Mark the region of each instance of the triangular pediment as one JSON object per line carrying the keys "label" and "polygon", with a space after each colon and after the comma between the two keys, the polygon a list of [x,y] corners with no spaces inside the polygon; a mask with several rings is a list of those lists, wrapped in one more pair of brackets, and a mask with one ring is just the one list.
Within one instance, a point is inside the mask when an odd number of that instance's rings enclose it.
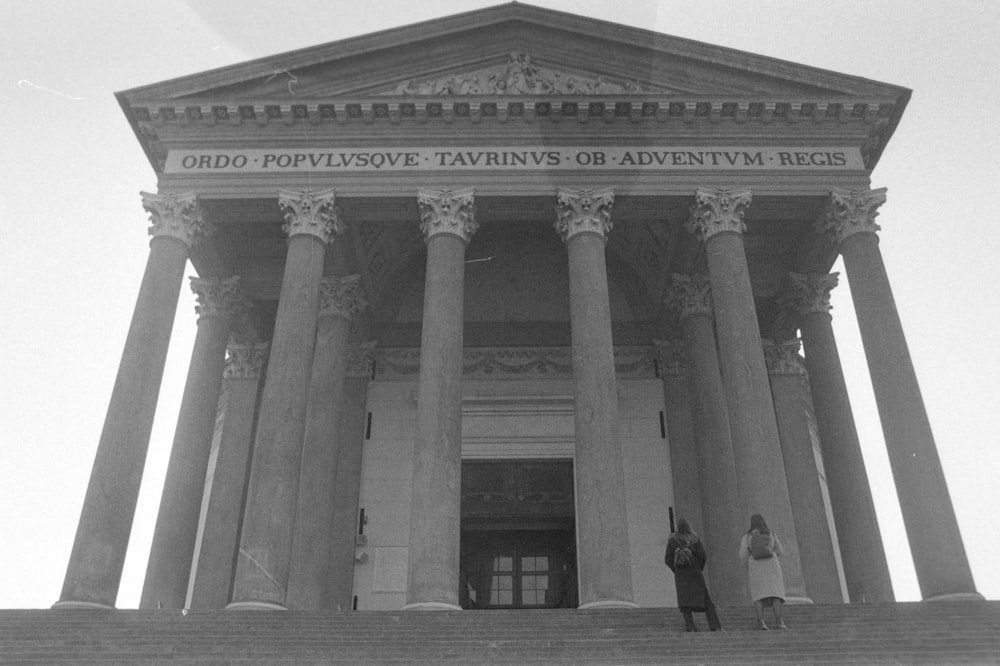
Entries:
{"label": "triangular pediment", "polygon": [[512,3],[295,51],[123,92],[119,95],[126,102],[157,100],[281,101],[398,96],[515,95],[628,95],[695,95],[703,97],[833,97],[896,98],[906,90],[899,87],[570,14]]}

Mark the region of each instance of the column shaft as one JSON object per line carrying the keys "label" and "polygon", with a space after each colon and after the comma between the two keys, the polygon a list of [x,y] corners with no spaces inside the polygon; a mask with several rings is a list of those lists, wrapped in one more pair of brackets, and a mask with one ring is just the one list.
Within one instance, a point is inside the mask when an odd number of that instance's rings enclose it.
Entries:
{"label": "column shaft", "polygon": [[666,426],[673,486],[673,505],[675,519],[686,518],[696,531],[706,530],[703,518],[698,445],[696,440],[688,380],[686,376],[685,366],[676,353],[676,343],[671,341],[658,344],[658,352],[663,383]]}
{"label": "column shaft", "polygon": [[956,595],[978,597],[937,451],[875,234],[857,232],[842,242],[841,249],[868,364],[894,479],[922,596],[926,599]]}
{"label": "column shaft", "polygon": [[692,410],[698,444],[699,473],[703,490],[704,535],[709,558],[707,565],[713,598],[720,605],[733,605],[744,601],[743,574],[738,561],[730,557],[744,532],[743,522],[747,511],[741,506],[738,480],[728,413],[719,367],[712,320],[704,316],[687,316],[682,323],[684,340],[688,358]]}
{"label": "column shaft", "polygon": [[[222,383],[226,349],[231,327],[230,304],[221,302],[232,297],[221,293],[225,287],[217,280],[193,280],[192,287],[200,298],[198,327],[158,512],[140,605],[142,609],[169,608],[184,608],[186,599],[208,464]],[[230,281],[227,286],[232,291],[236,290],[237,281]]]}
{"label": "column shaft", "polygon": [[191,609],[222,609],[229,603],[236,555],[239,542],[239,531],[249,469],[259,389],[259,378],[267,348],[267,344],[233,345],[227,375],[227,397],[214,473],[194,578],[191,601]]}
{"label": "column shaft", "polygon": [[366,393],[369,376],[365,374],[345,378],[344,395],[344,404],[338,426],[342,440],[336,471],[333,522],[332,532],[335,536],[330,553],[327,605],[330,609],[347,610],[352,608],[353,587],[359,514],[359,496],[362,466],[362,456],[367,412]]}
{"label": "column shaft", "polygon": [[323,280],[321,296],[321,316],[319,320],[307,410],[298,506],[293,542],[292,563],[288,602],[290,609],[317,610],[326,608],[331,544],[335,538],[344,538],[332,532],[336,473],[341,444],[339,426],[347,359],[348,341],[353,303],[345,302],[349,298],[356,300],[357,277]]}
{"label": "column shaft", "polygon": [[324,263],[325,243],[315,236],[303,233],[290,236],[267,374],[255,439],[253,460],[235,579],[230,608],[285,608],[291,553],[292,535],[297,505],[306,410],[319,307],[319,287]]}
{"label": "column shaft", "polygon": [[461,482],[461,392],[464,306],[463,302],[465,239],[450,233],[437,233],[427,239],[427,260],[417,404],[417,429],[415,442],[406,604],[408,608],[458,608]]}
{"label": "column shaft", "polygon": [[150,251],[101,436],[58,606],[114,606],[130,534],[171,332],[189,246],[173,236],[156,236],[150,242]]}
{"label": "column shaft", "polygon": [[605,256],[605,241],[600,235],[579,232],[566,241],[569,258],[570,299],[575,410],[577,523],[578,563],[581,607],[633,605],[631,566],[619,426],[618,403]]}
{"label": "column shaft", "polygon": [[789,597],[808,599],[802,574],[797,539],[772,399],[760,341],[759,329],[741,236],[734,233],[720,233],[709,239],[707,249],[709,272],[717,320],[720,357],[742,505],[748,511],[762,514],[770,527],[777,531],[785,548],[782,565]]}
{"label": "column shaft", "polygon": [[802,570],[810,596],[817,603],[844,603],[833,540],[830,530],[806,410],[806,379],[797,355],[798,341],[770,346],[769,368],[771,388],[774,404],[786,477],[792,502],[792,510],[799,546]]}
{"label": "column shaft", "polygon": [[894,594],[867,473],[834,335],[828,313],[803,314],[800,324],[806,364],[809,374],[827,482],[850,602],[894,602]]}

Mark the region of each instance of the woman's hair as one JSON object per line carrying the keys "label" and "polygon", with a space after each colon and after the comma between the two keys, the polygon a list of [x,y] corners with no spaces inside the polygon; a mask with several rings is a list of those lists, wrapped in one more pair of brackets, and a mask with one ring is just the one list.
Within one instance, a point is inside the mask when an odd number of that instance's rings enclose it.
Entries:
{"label": "woman's hair", "polygon": [[766,523],[760,514],[752,514],[750,521],[750,526],[747,533],[753,532],[755,530],[763,534],[769,534],[770,531]]}
{"label": "woman's hair", "polygon": [[682,518],[678,520],[676,533],[681,534],[691,534],[692,530],[689,523],[687,519]]}

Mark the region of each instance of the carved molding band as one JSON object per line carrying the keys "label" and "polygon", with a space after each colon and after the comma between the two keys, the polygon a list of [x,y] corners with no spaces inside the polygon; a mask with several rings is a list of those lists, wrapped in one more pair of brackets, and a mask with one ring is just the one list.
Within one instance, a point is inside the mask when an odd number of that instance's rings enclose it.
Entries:
{"label": "carved molding band", "polygon": [[677,310],[682,320],[694,316],[713,317],[713,307],[710,283],[706,275],[698,274],[688,276],[675,273],[663,299],[665,307]]}
{"label": "carved molding band", "polygon": [[228,348],[228,355],[224,371],[224,378],[231,380],[253,380],[259,378],[266,363],[269,349],[269,343],[248,343],[244,344],[231,344]]}
{"label": "carved molding band", "polygon": [[886,200],[887,188],[856,190],[834,188],[831,192],[830,199],[826,212],[825,218],[820,221],[820,231],[828,233],[838,244],[850,236],[859,233],[877,233],[881,228],[874,221],[878,214],[878,209]]}
{"label": "carved molding band", "polygon": [[[463,376],[467,378],[542,379],[564,379],[572,377],[572,358],[570,348],[486,348],[464,349],[463,354]],[[375,377],[380,380],[416,380],[419,373],[420,348],[381,349],[375,354],[376,362]],[[615,349],[615,362],[616,376],[620,378],[655,378],[654,355],[651,347],[621,347]]]}
{"label": "carved molding band", "polygon": [[613,83],[600,76],[593,78],[569,75],[532,63],[531,55],[521,52],[511,52],[505,66],[461,74],[454,74],[418,82],[406,81],[398,86],[392,94],[401,95],[544,95],[557,94],[564,95],[591,94],[635,94],[647,92],[636,82]]}
{"label": "carved molding band", "polygon": [[658,363],[660,374],[664,376],[683,376],[687,374],[687,354],[685,344],[680,340],[653,340],[655,356]]}
{"label": "carved molding band", "polygon": [[374,365],[374,355],[377,345],[377,340],[360,343],[351,343],[348,347],[347,369],[346,373],[348,377],[363,378],[372,378]]}
{"label": "carved molding band", "polygon": [[204,220],[203,214],[195,192],[190,192],[179,194],[154,194],[140,191],[143,208],[149,213],[151,226],[148,231],[149,235],[154,237],[165,236],[176,238],[182,241],[190,248],[200,236],[212,233],[212,226]]}
{"label": "carved molding band", "polygon": [[750,187],[733,190],[714,190],[696,187],[696,204],[690,208],[690,216],[686,223],[686,229],[705,242],[718,233],[731,231],[743,234],[746,229],[744,214],[751,201],[752,195]]}
{"label": "carved molding band", "polygon": [[768,373],[772,375],[807,375],[803,358],[799,355],[800,341],[796,339],[778,342],[764,339],[762,343]]}
{"label": "carved molding band", "polygon": [[278,202],[286,221],[282,229],[289,237],[301,234],[313,235],[327,245],[335,234],[343,233],[343,225],[339,217],[339,212],[335,204],[335,194],[332,188],[319,191],[307,191],[279,190]]}
{"label": "carved molding band", "polygon": [[474,188],[458,190],[435,190],[419,188],[417,198],[421,216],[420,229],[426,240],[439,233],[446,233],[458,236],[467,244],[478,228],[474,213]]}
{"label": "carved molding band", "polygon": [[580,233],[592,233],[601,236],[605,241],[612,228],[611,211],[614,201],[614,188],[575,190],[560,188],[557,191],[557,200],[555,229],[564,242]]}
{"label": "carved molding band", "polygon": [[800,315],[815,314],[815,313],[828,314],[832,307],[830,303],[830,296],[832,289],[838,285],[839,273],[823,274],[807,274],[789,273],[789,287],[781,299],[783,303],[791,307]]}
{"label": "carved molding band", "polygon": [[363,296],[360,284],[361,275],[353,275],[340,278],[322,278],[320,288],[320,316],[339,316],[349,320],[356,314],[366,307],[367,303]]}
{"label": "carved molding band", "polygon": [[243,295],[240,288],[240,276],[233,276],[223,279],[190,277],[190,286],[197,299],[195,311],[199,319],[210,317],[234,317],[246,311],[250,304]]}

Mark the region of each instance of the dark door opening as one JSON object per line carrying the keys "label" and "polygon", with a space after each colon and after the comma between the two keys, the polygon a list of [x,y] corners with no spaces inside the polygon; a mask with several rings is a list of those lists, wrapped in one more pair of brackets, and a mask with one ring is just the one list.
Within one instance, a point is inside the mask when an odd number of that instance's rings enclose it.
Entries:
{"label": "dark door opening", "polygon": [[552,461],[479,461],[463,463],[460,601],[463,608],[477,609],[574,608],[578,605],[574,522],[573,469],[571,460]]}

